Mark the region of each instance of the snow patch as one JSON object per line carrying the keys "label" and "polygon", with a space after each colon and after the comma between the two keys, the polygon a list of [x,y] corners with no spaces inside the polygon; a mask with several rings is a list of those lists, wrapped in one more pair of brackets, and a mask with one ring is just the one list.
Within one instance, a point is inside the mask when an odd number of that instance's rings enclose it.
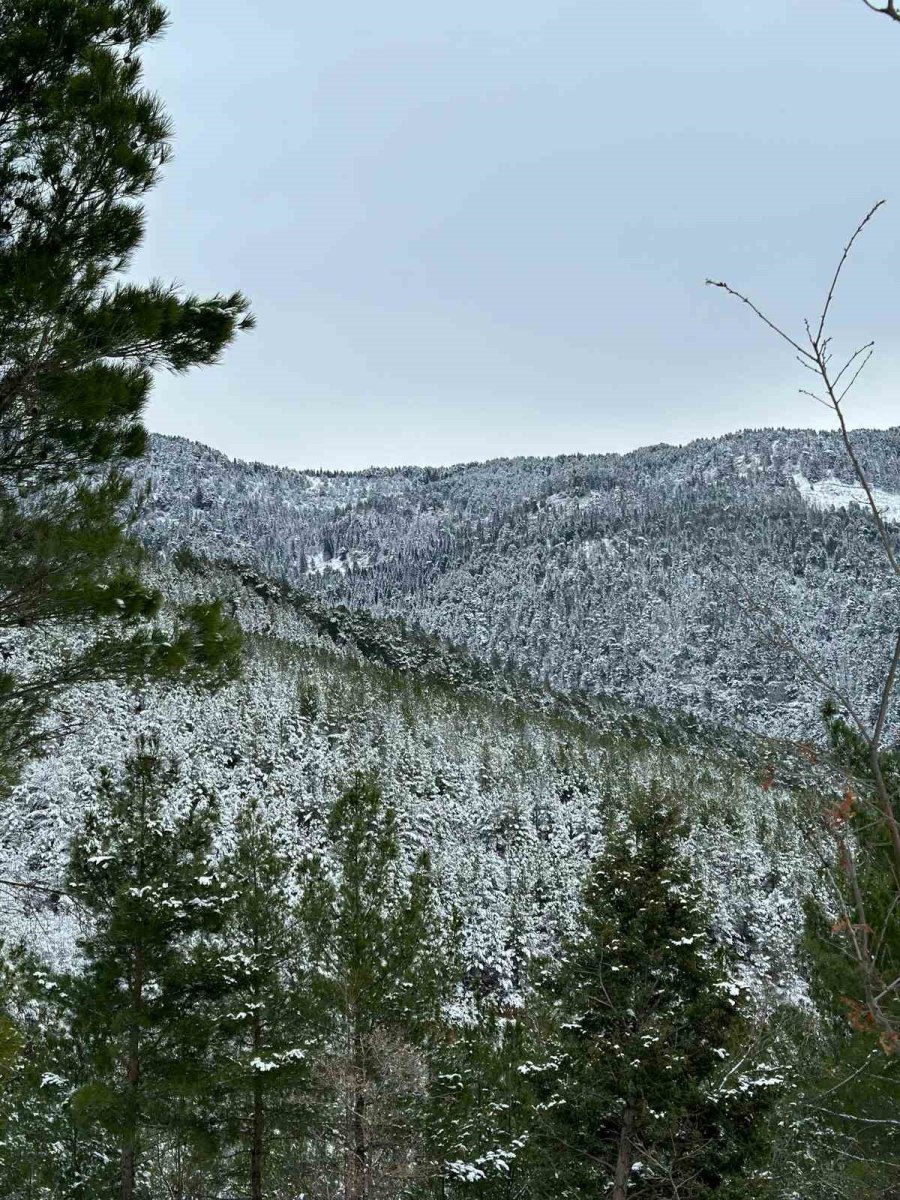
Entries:
{"label": "snow patch", "polygon": [[[834,478],[828,478],[812,483],[800,472],[793,475],[793,481],[802,497],[813,507],[819,509],[844,509],[854,504],[868,507],[868,500],[862,485],[846,483]],[[890,492],[873,487],[872,492],[875,503],[884,521],[900,523],[900,494]]]}

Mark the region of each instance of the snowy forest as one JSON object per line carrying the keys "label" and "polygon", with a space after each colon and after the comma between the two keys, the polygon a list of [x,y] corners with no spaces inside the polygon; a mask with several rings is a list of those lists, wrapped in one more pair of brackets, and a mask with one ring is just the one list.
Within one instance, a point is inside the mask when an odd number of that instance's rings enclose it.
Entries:
{"label": "snowy forest", "polygon": [[900,764],[894,690],[899,667],[900,428],[847,431],[840,377],[829,350],[829,302],[798,345],[832,408],[834,431],[768,428],[638,451],[355,471],[295,470],[242,461],[190,440],[147,432],[146,407],[154,375],[214,365],[255,323],[241,292],[203,296],[126,274],[144,235],[143,199],[167,165],[171,132],[161,100],[145,86],[140,56],[168,25],[155,0],[5,0],[0,20],[0,1195],[10,1200],[700,1200],[895,1200],[900,1194]]}

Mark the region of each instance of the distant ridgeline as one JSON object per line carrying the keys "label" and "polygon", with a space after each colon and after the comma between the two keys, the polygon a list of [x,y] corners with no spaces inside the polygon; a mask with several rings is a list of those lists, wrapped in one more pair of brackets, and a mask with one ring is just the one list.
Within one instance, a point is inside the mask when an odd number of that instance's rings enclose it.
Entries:
{"label": "distant ridgeline", "polygon": [[[156,435],[146,469],[152,486],[139,532],[149,545],[170,556],[176,546],[208,559],[237,561],[294,584],[323,601],[402,619],[462,647],[489,664],[519,669],[558,691],[604,695],[782,738],[819,737],[823,692],[773,636],[773,623],[815,662],[823,678],[835,679],[862,704],[875,695],[889,649],[897,583],[885,570],[872,524],[836,433],[761,429],[681,447],[655,446],[628,454],[509,459],[444,468],[374,469],[362,472],[302,472],[236,461],[197,443]],[[900,522],[900,429],[856,432],[853,437],[886,521]]]}

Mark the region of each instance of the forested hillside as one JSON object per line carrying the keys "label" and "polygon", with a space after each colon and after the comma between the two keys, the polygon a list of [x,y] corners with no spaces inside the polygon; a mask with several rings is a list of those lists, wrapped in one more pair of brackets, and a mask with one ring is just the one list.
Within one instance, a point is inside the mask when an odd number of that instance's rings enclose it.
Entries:
{"label": "forested hillside", "polygon": [[[819,736],[822,695],[783,648],[770,644],[770,623],[758,609],[769,609],[829,678],[838,678],[864,706],[884,665],[886,614],[896,583],[883,571],[876,535],[836,434],[764,429],[678,447],[651,447],[626,455],[581,455],[552,459],[515,459],[437,469],[416,468],[349,473],[307,473],[238,462],[192,442],[156,436],[147,468],[151,491],[140,530],[150,544],[166,551],[181,543],[206,556],[238,558],[325,598],[416,623],[494,663],[519,666],[559,690],[581,690],[696,714],[706,719],[785,736]],[[900,430],[856,433],[860,454],[887,519],[900,520]]]}
{"label": "forested hillside", "polygon": [[[297,860],[319,839],[330,803],[353,772],[375,771],[401,815],[409,854],[428,846],[435,858],[443,903],[463,914],[466,961],[493,980],[492,987],[512,992],[515,954],[532,956],[557,941],[570,921],[584,867],[627,811],[632,793],[652,781],[690,797],[697,870],[715,897],[719,936],[738,951],[746,977],[760,996],[803,996],[795,944],[802,925],[802,902],[817,874],[807,841],[816,829],[802,798],[813,768],[761,740],[738,757],[728,743],[656,717],[601,705],[575,707],[518,677],[492,671],[426,638],[410,639],[396,627],[313,606],[255,576],[212,566],[199,577],[210,595],[227,596],[249,639],[245,682],[201,701],[191,689],[126,689],[105,683],[71,693],[56,720],[69,735],[30,771],[11,799],[11,817],[1,845],[0,875],[8,878],[24,868],[28,878],[52,886],[61,876],[69,842],[104,768],[120,769],[137,736],[155,732],[185,768],[182,787],[171,798],[176,809],[207,789],[215,792],[227,828],[251,793],[277,819]],[[196,572],[169,567],[158,577],[174,600],[198,587]],[[778,757],[778,787],[763,786],[774,755]],[[46,905],[38,928],[42,936],[54,927]]]}
{"label": "forested hillside", "polygon": [[[256,322],[241,290],[202,295],[133,274],[145,229],[144,199],[170,161],[172,130],[162,102],[144,83],[142,51],[167,29],[169,15],[155,0],[13,0],[0,6],[0,1190],[3,1200],[601,1200],[897,1200],[900,1174],[895,1106],[900,1058],[900,744],[897,739],[900,429],[848,435],[841,403],[871,346],[830,375],[829,298],[800,360],[819,375],[844,436],[764,429],[676,448],[346,473],[288,470],[234,461],[197,443],[149,435],[144,421],[155,377],[213,365]],[[269,25],[250,12],[245,50],[272,45]]]}
{"label": "forested hillside", "polygon": [[[155,438],[141,535],[150,547],[144,583],[166,598],[159,620],[170,630],[187,603],[211,604],[245,634],[243,676],[210,693],[194,681],[92,681],[61,694],[43,730],[45,747],[7,799],[0,851],[4,938],[26,956],[18,1021],[40,1020],[40,1075],[17,1077],[10,1104],[28,1107],[30,1124],[0,1147],[11,1163],[29,1164],[39,1143],[49,1172],[87,1185],[96,1176],[67,1140],[73,1113],[105,1069],[52,1058],[71,1053],[66,1004],[81,1021],[96,1001],[65,992],[106,970],[90,931],[104,928],[104,864],[127,862],[129,838],[155,830],[177,848],[141,921],[160,920],[184,871],[198,922],[183,946],[208,956],[195,985],[228,987],[191,1009],[204,1092],[181,1115],[145,1114],[144,1182],[150,1196],[176,1185],[180,1138],[197,1148],[194,1120],[213,1122],[193,1195],[230,1186],[229,1146],[244,1144],[221,1095],[237,1045],[219,1024],[255,1010],[235,1008],[245,936],[279,895],[286,906],[267,935],[284,941],[273,980],[293,979],[288,1008],[305,998],[296,1018],[269,1018],[270,1057],[256,1053],[243,1075],[276,1111],[284,1088],[296,1121],[310,1104],[316,1117],[284,1150],[266,1133],[267,1171],[324,1198],[350,1152],[326,1132],[350,1096],[373,1107],[365,1138],[389,1121],[390,1162],[432,1164],[407,1194],[502,1193],[511,1170],[534,1195],[554,1192],[527,1145],[541,1125],[543,1077],[529,1079],[539,1049],[562,1097],[576,1085],[550,1043],[519,1041],[541,1012],[539,974],[564,946],[578,947],[587,902],[645,912],[644,887],[623,863],[647,844],[663,855],[647,877],[668,913],[691,879],[698,892],[683,911],[710,915],[620,950],[633,967],[710,939],[697,964],[672,961],[657,970],[685,974],[676,994],[685,1002],[703,961],[748,1021],[722,1077],[758,1109],[751,1126],[774,1166],[752,1180],[781,1200],[826,1196],[852,1176],[873,1195],[894,1170],[880,1124],[892,1073],[881,1075],[862,1027],[844,1046],[844,1018],[811,970],[816,922],[840,929],[830,840],[854,802],[845,771],[790,733],[818,729],[820,698],[782,654],[765,646],[757,601],[776,595],[791,600],[790,633],[840,670],[849,655],[882,653],[873,537],[824,435],[782,434],[788,453],[764,459],[769,432],[616,458],[512,461],[450,469],[311,475],[234,462],[189,442]],[[388,872],[371,895],[409,905],[424,884],[438,935],[418,934],[422,959],[389,967],[395,986],[414,987],[403,972],[443,979],[425,1026],[409,1025],[365,1087],[339,1050],[347,1024],[325,1033],[315,997],[351,966],[327,965],[348,936],[365,977],[406,945],[397,931],[379,952],[388,909],[366,935],[323,902],[354,863]],[[64,622],[6,641],[7,668],[26,682],[79,649],[81,634]],[[894,516],[893,435],[871,435],[866,448],[885,516]],[[814,1097],[849,1060],[855,1089],[839,1110],[820,1110]],[[371,1054],[388,1035],[394,1001],[387,992],[369,1011]],[[244,910],[257,856],[272,874],[262,909]],[[159,1011],[159,1036],[188,1046],[173,1014]],[[442,1081],[459,1077],[482,1091],[441,1098]],[[189,1064],[161,1094],[191,1094]],[[531,614],[503,655],[495,648],[526,610]],[[129,833],[136,802],[159,805]],[[627,975],[620,1008],[625,1015],[638,1003]],[[356,844],[353,805],[371,806]],[[836,1168],[827,1144],[863,1166]],[[448,1044],[425,1034],[438,1013]],[[768,1104],[777,1105],[778,1135],[768,1133]],[[203,892],[243,881],[220,901]],[[90,1108],[92,1138],[108,1118]],[[398,1196],[386,1165],[382,1194]],[[666,827],[670,802],[685,822]],[[759,732],[739,730],[745,709]],[[791,1189],[800,1162],[806,1191]],[[147,884],[128,889],[143,905]]]}
{"label": "forested hillside", "polygon": [[[808,789],[816,781],[819,805],[839,793],[839,781],[803,757],[762,740],[741,743],[740,756],[724,734],[604,702],[576,702],[389,622],[322,605],[245,569],[197,562],[183,554],[152,572],[172,604],[196,594],[221,597],[247,634],[245,679],[211,696],[190,687],[92,685],[71,692],[54,719],[64,737],[30,768],[6,805],[0,878],[29,880],[28,889],[4,891],[4,931],[11,945],[20,937],[53,968],[81,963],[74,945],[85,927],[83,910],[65,894],[68,855],[87,814],[96,811],[99,780],[120,778],[140,739],[156,738],[178,773],[164,797],[164,820],[171,825],[213,798],[219,827],[207,872],[219,871],[236,843],[248,803],[260,806],[288,863],[295,866],[333,852],[328,818],[349,778],[377,777],[397,817],[402,860],[410,872],[422,851],[428,852],[442,924],[457,927],[460,988],[445,1000],[465,1029],[474,1000],[516,1011],[530,964],[556,949],[577,921],[581,886],[589,864],[627,823],[636,798],[649,790],[684,798],[690,825],[683,846],[712,910],[716,943],[732,957],[732,985],[748,987],[754,1011],[773,1013],[782,1005],[809,1007],[803,944],[804,906],[810,893],[829,896],[816,857],[824,845]],[[49,1139],[47,1153],[61,1175],[76,1170],[70,1147],[56,1138],[57,1099],[23,1137]],[[503,1167],[485,1164],[483,1143],[473,1133],[467,1161],[463,1141],[453,1171],[496,1182]],[[32,640],[12,654],[23,671],[39,670],[43,649]],[[53,1084],[61,1104],[76,1080],[75,1067],[59,1066]],[[487,1150],[517,1156],[499,1132]]]}

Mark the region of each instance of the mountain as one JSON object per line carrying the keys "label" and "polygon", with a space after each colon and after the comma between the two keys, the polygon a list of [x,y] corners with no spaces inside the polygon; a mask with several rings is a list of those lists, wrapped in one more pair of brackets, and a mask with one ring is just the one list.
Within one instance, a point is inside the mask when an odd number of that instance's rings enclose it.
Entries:
{"label": "mountain", "polygon": [[464,951],[470,972],[491,987],[513,993],[519,956],[547,949],[571,923],[584,867],[628,809],[637,788],[657,787],[685,798],[692,827],[689,848],[716,911],[716,936],[737,950],[744,978],[765,1002],[805,996],[798,947],[805,896],[818,887],[816,819],[808,807],[807,785],[816,777],[825,793],[832,789],[827,776],[804,759],[761,740],[731,745],[726,735],[605,701],[573,700],[383,619],[327,606],[245,569],[188,562],[183,554],[177,563],[155,565],[156,581],[174,601],[200,594],[223,597],[245,628],[247,656],[244,678],[212,696],[182,687],[131,689],[111,684],[76,689],[55,717],[62,736],[28,772],[7,803],[0,847],[0,878],[38,881],[48,893],[4,893],[3,935],[12,942],[21,934],[57,961],[70,958],[79,916],[54,894],[71,836],[93,796],[101,769],[118,770],[139,733],[156,733],[181,770],[169,804],[182,811],[204,793],[216,796],[228,839],[233,816],[245,800],[255,797],[277,821],[299,859],[322,839],[330,802],[355,771],[376,770],[397,810],[410,860],[424,844],[432,853],[442,904],[462,917]]}
{"label": "mountain", "polygon": [[[737,949],[747,980],[762,998],[803,998],[805,986],[797,947],[806,896],[820,885],[820,807],[839,785],[816,762],[816,750],[784,739],[817,732],[820,694],[803,679],[792,658],[766,644],[758,605],[777,602],[793,637],[861,695],[878,663],[893,601],[868,520],[830,434],[764,430],[677,448],[655,447],[629,455],[507,460],[449,468],[307,473],[237,462],[195,443],[157,436],[141,475],[148,489],[139,531],[149,547],[149,571],[173,604],[198,595],[223,599],[248,636],[245,678],[211,696],[182,687],[130,689],[110,684],[73,690],[55,715],[60,737],[27,772],[7,804],[0,846],[0,878],[41,881],[50,892],[7,895],[3,935],[12,940],[22,931],[59,959],[71,954],[77,915],[53,898],[70,836],[95,792],[99,771],[119,768],[139,732],[156,732],[182,772],[171,803],[177,810],[205,791],[216,794],[226,823],[249,796],[277,815],[299,858],[321,837],[328,805],[355,770],[377,770],[400,814],[409,853],[426,843],[434,855],[444,905],[463,916],[465,952],[472,970],[506,990],[515,989],[515,955],[552,945],[570,921],[584,867],[641,788],[655,786],[686,798],[692,825],[691,853],[715,907],[718,937]],[[900,515],[900,432],[860,434],[860,447],[887,518]],[[7,648],[12,666],[40,660],[41,642],[31,639]]]}
{"label": "mountain", "polygon": [[[203,558],[237,561],[301,588],[324,603],[402,619],[493,664],[516,668],[558,691],[615,697],[626,704],[691,714],[701,720],[785,738],[817,738],[824,690],[772,632],[774,620],[828,681],[836,681],[864,709],[876,692],[895,622],[896,590],[838,434],[782,429],[747,431],[682,447],[653,446],[627,454],[505,459],[445,468],[376,469],[360,472],[305,472],[241,462],[183,439],[155,436],[141,479],[150,489],[139,529],[149,546],[170,555],[176,545]],[[900,429],[854,432],[854,441],[886,521],[900,522]]]}

